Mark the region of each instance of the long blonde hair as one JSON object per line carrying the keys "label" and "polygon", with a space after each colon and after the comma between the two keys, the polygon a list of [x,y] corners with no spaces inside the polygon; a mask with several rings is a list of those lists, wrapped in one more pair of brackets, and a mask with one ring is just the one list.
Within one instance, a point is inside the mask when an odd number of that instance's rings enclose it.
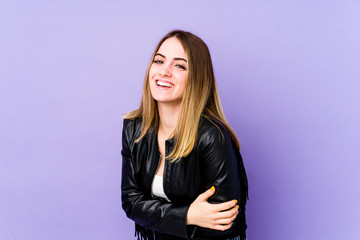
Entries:
{"label": "long blonde hair", "polygon": [[188,77],[186,86],[176,127],[173,135],[175,139],[175,146],[173,150],[166,158],[175,161],[190,154],[196,144],[200,118],[204,116],[210,119],[212,118],[222,123],[229,132],[231,137],[240,150],[239,142],[234,132],[229,125],[225,118],[221,104],[214,75],[210,53],[207,46],[200,38],[189,32],[178,30],[174,30],[165,35],[158,44],[153,54],[149,65],[146,72],[141,103],[139,108],[124,115],[124,119],[129,119],[142,118],[142,126],[140,136],[135,140],[138,142],[153,128],[157,131],[159,124],[159,118],[157,104],[151,95],[149,83],[149,72],[155,56],[163,42],[169,38],[175,37],[181,42],[188,59]]}

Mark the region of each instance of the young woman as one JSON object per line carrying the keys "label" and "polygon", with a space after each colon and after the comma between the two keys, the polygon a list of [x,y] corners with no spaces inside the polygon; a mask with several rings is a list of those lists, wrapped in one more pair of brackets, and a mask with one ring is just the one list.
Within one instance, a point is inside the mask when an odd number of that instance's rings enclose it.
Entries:
{"label": "young woman", "polygon": [[177,30],[169,33],[160,41],[154,52],[145,77],[141,106],[136,110],[126,114],[123,127],[122,146],[123,163],[122,168],[122,205],[128,217],[135,222],[136,236],[140,239],[235,239],[244,240],[246,227],[245,214],[245,206],[247,198],[247,179],[239,148],[239,142],[224,116],[216,86],[210,54],[206,44],[198,37],[188,32]]}

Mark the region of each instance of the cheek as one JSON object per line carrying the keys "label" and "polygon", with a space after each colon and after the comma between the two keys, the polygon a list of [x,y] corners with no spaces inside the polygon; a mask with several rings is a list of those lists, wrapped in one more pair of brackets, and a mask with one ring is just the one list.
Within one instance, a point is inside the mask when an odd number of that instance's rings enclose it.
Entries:
{"label": "cheek", "polygon": [[188,78],[186,74],[185,76],[182,77],[181,81],[182,89],[185,89],[186,87]]}
{"label": "cheek", "polygon": [[151,67],[149,71],[149,79],[151,79],[153,77],[154,73],[154,69]]}
{"label": "cheek", "polygon": [[149,71],[149,78],[153,78],[159,71],[159,66],[158,66],[155,64],[151,64]]}
{"label": "cheek", "polygon": [[149,75],[148,82],[150,93],[151,91],[151,95],[153,93],[155,86],[153,83],[152,79],[151,78],[150,73]]}

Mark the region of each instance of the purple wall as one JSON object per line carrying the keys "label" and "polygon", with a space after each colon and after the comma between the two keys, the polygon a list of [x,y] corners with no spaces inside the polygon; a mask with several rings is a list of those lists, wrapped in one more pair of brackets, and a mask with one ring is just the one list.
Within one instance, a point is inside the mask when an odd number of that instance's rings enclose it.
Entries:
{"label": "purple wall", "polygon": [[40,240],[73,240],[77,239],[100,240],[133,239],[133,224],[123,213],[120,200],[121,142],[122,114],[138,106],[146,66],[157,41],[169,30],[179,28],[191,31],[203,38],[211,50],[218,84],[227,117],[240,139],[250,186],[250,200],[248,206],[248,235],[250,240],[356,239],[360,238],[360,161],[360,93],[360,4],[359,0],[237,1],[133,1],[129,4],[118,1],[36,1],[2,0],[0,7],[0,239],[13,240],[35,239]]}

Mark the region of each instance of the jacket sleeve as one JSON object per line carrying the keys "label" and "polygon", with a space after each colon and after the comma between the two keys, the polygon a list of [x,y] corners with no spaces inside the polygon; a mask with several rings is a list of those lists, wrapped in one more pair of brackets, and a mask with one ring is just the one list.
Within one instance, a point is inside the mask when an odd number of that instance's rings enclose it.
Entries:
{"label": "jacket sleeve", "polygon": [[211,186],[215,186],[216,190],[214,195],[209,198],[209,202],[218,203],[227,201],[240,198],[240,182],[238,166],[239,165],[236,151],[238,151],[235,147],[228,132],[222,127],[214,126],[207,129],[201,137],[199,141],[199,149],[201,165],[203,169],[204,177],[206,184],[206,188],[210,188]]}
{"label": "jacket sleeve", "polygon": [[130,136],[132,131],[126,131],[129,120],[124,121],[122,140],[122,181],[121,185],[122,191],[122,206],[125,211],[127,216],[138,224],[148,229],[167,234],[174,235],[188,239],[186,223],[187,212],[189,207],[188,205],[178,205],[159,199],[154,199],[148,194],[146,194],[141,190],[137,181],[136,171],[133,158],[132,157],[131,148],[129,140],[133,141],[133,136]]}
{"label": "jacket sleeve", "polygon": [[[241,210],[244,204],[243,198],[247,195],[247,183],[245,171],[240,169],[243,167],[241,156],[238,149],[237,149],[228,132],[222,125],[215,125],[215,122],[200,135],[198,149],[203,175],[203,179],[206,189],[215,186],[215,194],[207,200],[211,203],[220,203],[236,199],[237,200]],[[236,232],[242,227],[244,219],[243,215],[239,214],[235,220],[233,226],[229,229],[223,232],[199,227],[197,229],[197,234],[201,234],[203,236],[222,236]]]}

